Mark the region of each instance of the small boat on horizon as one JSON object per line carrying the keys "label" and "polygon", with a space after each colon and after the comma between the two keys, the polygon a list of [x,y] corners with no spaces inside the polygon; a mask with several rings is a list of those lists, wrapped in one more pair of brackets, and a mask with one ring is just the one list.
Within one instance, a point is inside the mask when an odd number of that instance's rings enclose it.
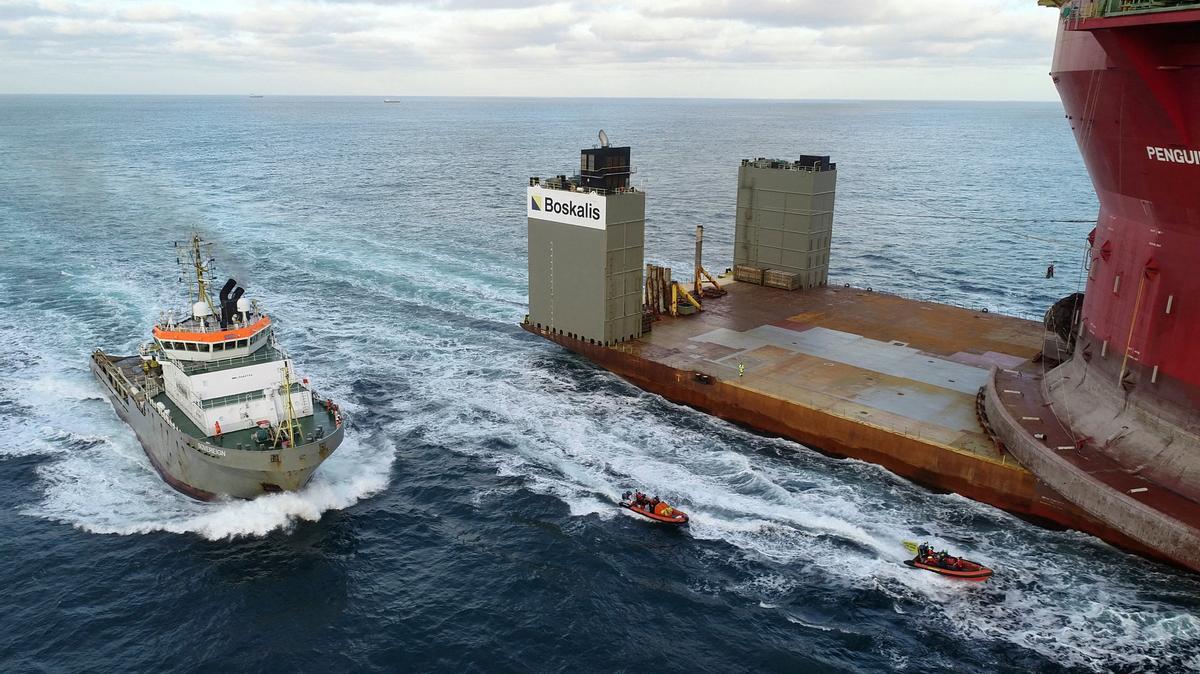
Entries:
{"label": "small boat on horizon", "polygon": [[386,98],[382,101],[385,103],[399,103],[404,102],[400,99]]}

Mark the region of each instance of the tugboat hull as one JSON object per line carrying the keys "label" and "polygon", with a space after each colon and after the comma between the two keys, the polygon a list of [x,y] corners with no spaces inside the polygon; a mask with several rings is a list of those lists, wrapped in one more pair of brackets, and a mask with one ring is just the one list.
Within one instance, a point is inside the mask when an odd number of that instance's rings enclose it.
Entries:
{"label": "tugboat hull", "polygon": [[322,462],[337,449],[344,437],[344,424],[336,425],[326,437],[295,447],[271,449],[238,449],[195,438],[179,429],[170,417],[155,405],[153,392],[137,386],[124,375],[119,365],[131,359],[109,356],[98,351],[91,357],[91,369],[120,418],[133,429],[152,465],[166,483],[182,493],[198,500],[209,501],[228,497],[250,499],[264,494],[298,490],[306,485]]}

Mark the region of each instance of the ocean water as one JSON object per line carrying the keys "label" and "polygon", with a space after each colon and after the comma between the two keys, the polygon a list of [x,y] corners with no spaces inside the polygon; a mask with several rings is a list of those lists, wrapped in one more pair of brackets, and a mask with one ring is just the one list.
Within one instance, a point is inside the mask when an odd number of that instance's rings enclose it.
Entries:
{"label": "ocean water", "polygon": [[[1082,284],[1079,261],[1098,206],[1058,104],[411,99],[263,98],[0,97],[0,584],[0,671],[335,671],[1147,671],[1200,670],[1200,579],[1074,533],[1044,530],[959,496],[932,494],[869,464],[826,457],[791,442],[761,436],[654,397],[517,328],[526,308],[524,190],[528,176],[569,173],[600,127],[633,150],[637,183],[648,191],[648,259],[682,268],[689,264],[694,224],[705,224],[710,267],[731,254],[736,169],[742,157],[831,154],[840,167],[832,271],[835,281],[1018,314],[1035,314]],[[87,371],[90,350],[132,351],[162,310],[183,306],[172,244],[196,230],[215,243],[220,273],[234,276],[275,315],[282,341],[308,376],[352,413],[349,438],[304,491],[246,502],[198,504],[164,486]],[[901,566],[903,538],[930,540],[996,567],[999,575],[987,584],[961,584]],[[662,495],[695,515],[688,531],[664,531],[614,509],[616,496],[635,485]]]}

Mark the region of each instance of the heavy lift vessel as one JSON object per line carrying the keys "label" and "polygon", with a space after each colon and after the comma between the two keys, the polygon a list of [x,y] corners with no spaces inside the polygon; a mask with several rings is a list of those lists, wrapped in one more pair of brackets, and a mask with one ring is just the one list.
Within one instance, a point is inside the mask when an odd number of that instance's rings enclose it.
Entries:
{"label": "heavy lift vessel", "polygon": [[[869,460],[928,487],[955,492],[1043,523],[1082,530],[1128,549],[1200,571],[1200,310],[1200,279],[1191,270],[1200,248],[1200,2],[1120,0],[1041,1],[1062,11],[1052,74],[1102,205],[1096,228],[1090,235],[1087,288],[1051,306],[1043,323],[828,284],[812,265],[821,262],[823,228],[817,215],[832,211],[832,187],[824,204],[820,163],[750,162],[752,169],[772,169],[739,184],[738,259],[751,252],[807,280],[798,292],[762,286],[762,268],[719,283],[727,295],[692,316],[646,316],[683,289],[651,265],[643,275],[644,195],[629,186],[629,147],[583,150],[579,176],[530,180],[530,310],[524,329],[560,344],[647,390],[726,419],[789,438],[831,454]],[[537,209],[548,193],[562,202],[588,201],[601,210],[599,220],[586,222]],[[770,182],[781,176],[808,188],[794,195]]]}

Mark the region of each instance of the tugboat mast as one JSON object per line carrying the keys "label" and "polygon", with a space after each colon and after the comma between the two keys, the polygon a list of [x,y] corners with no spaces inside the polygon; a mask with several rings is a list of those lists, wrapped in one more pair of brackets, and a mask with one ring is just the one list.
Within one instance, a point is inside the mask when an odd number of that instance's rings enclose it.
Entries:
{"label": "tugboat mast", "polygon": [[[284,416],[277,429],[273,444],[278,447],[284,439],[290,447],[298,446],[297,436],[302,434],[302,427],[297,419],[291,394],[292,386],[292,378],[288,362],[284,359],[282,369],[283,379],[282,386],[284,398]],[[300,437],[300,445],[304,439]]]}
{"label": "tugboat mast", "polygon": [[193,233],[188,251],[192,268],[196,279],[196,302],[203,301],[214,315],[218,310],[213,304],[207,288],[208,282],[212,275],[212,271],[204,257],[201,246],[204,242],[197,233]]}

